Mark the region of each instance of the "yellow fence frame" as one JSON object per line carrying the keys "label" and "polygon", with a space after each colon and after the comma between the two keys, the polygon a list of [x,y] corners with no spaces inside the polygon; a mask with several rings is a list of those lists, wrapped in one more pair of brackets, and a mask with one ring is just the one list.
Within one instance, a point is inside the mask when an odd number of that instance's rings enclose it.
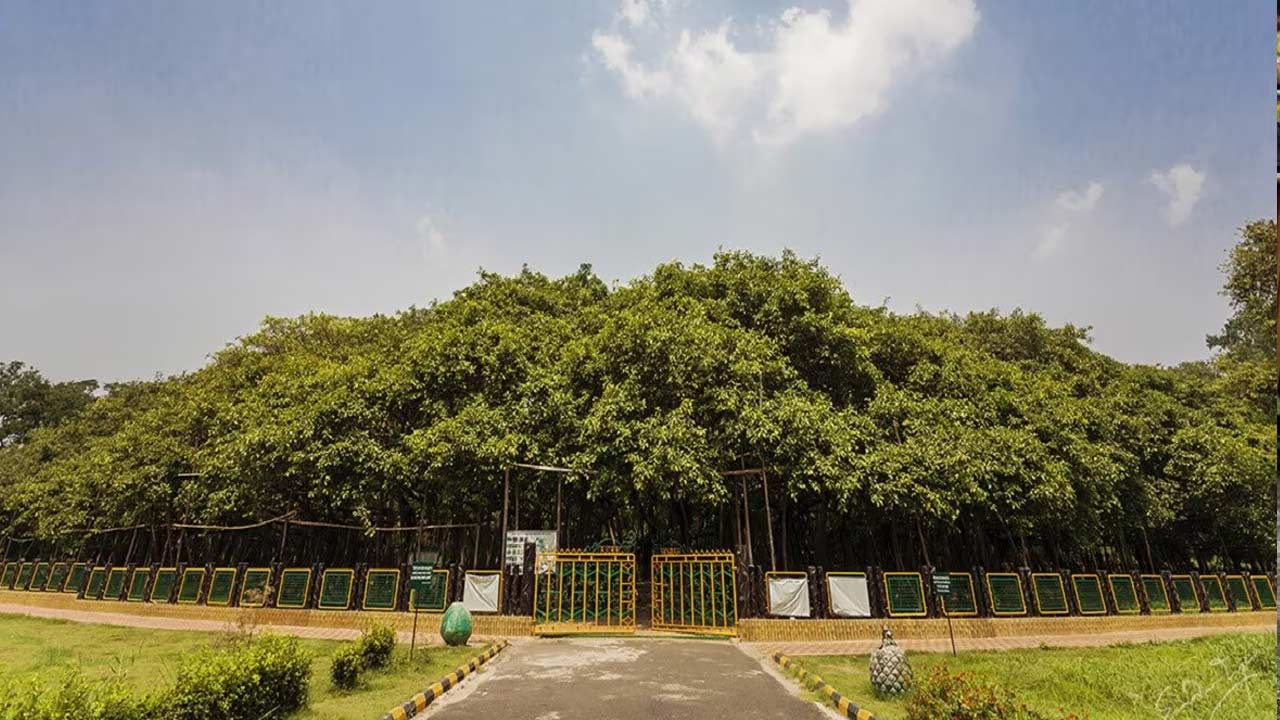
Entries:
{"label": "yellow fence frame", "polygon": [[[443,613],[448,606],[449,586],[451,578],[451,570],[447,569],[437,568],[433,570],[433,575],[444,574],[445,578],[444,582],[443,603],[440,608],[430,608],[418,610],[419,612],[434,613]],[[411,587],[409,597],[409,611],[413,611],[415,607],[417,590]]]}
{"label": "yellow fence frame", "polygon": [[[909,571],[882,572],[882,584],[884,589],[885,609],[887,616],[908,618],[913,617],[928,617],[928,599],[925,593],[924,585],[921,573]],[[889,596],[889,577],[914,577],[921,599],[922,610],[917,612],[893,612]]]}
{"label": "yellow fence frame", "polygon": [[[1141,597],[1138,593],[1137,584],[1133,580],[1132,576],[1121,573],[1107,573],[1107,579],[1109,588],[1112,595],[1112,604],[1117,614],[1129,615],[1140,614],[1141,610]],[[1127,578],[1133,591],[1135,600],[1137,607],[1130,610],[1121,609],[1117,598],[1115,589],[1116,585],[1115,582],[1116,578]]]}
{"label": "yellow fence frame", "polygon": [[[1230,608],[1227,598],[1225,588],[1217,575],[1203,574],[1200,577],[1201,589],[1204,594],[1204,604],[1208,609],[1210,613],[1219,612],[1227,612]],[[1206,580],[1212,580],[1217,586],[1224,605],[1220,608],[1215,608],[1210,601]]]}
{"label": "yellow fence frame", "polygon": [[292,603],[286,604],[280,602],[280,593],[278,588],[276,595],[276,607],[286,609],[302,609],[306,607],[310,598],[311,584],[313,580],[313,569],[309,567],[294,567],[292,568],[282,568],[279,581],[280,589],[283,589],[283,578],[287,573],[294,572],[305,571],[307,580],[304,587],[303,600],[301,604],[296,604]]}
{"label": "yellow fence frame", "polygon": [[[1172,612],[1172,605],[1169,598],[1168,591],[1163,576],[1159,574],[1140,574],[1139,578],[1142,589],[1143,594],[1147,599],[1147,606],[1150,613],[1155,614],[1163,614]],[[1151,599],[1145,582],[1141,582],[1147,579],[1155,579],[1159,581],[1159,585],[1164,602],[1164,609],[1160,610],[1151,606]]]}
{"label": "yellow fence frame", "polygon": [[[34,567],[35,563],[31,562],[22,562],[18,564],[18,568],[15,579],[14,589],[28,591],[34,578]],[[19,587],[19,583],[23,576],[23,572],[29,565],[32,569],[32,573],[27,576],[27,580],[25,586]]]}
{"label": "yellow fence frame", "polygon": [[1255,584],[1259,578],[1264,582],[1269,589],[1273,598],[1275,598],[1275,589],[1271,581],[1270,577],[1265,574],[1250,575],[1249,589],[1253,592],[1254,597],[1257,601],[1258,605],[1263,611],[1276,610],[1277,608],[1275,602],[1269,605],[1263,602],[1261,597],[1258,594]]}
{"label": "yellow fence frame", "polygon": [[[108,598],[112,600],[120,600],[122,596],[127,595],[127,579],[128,581],[127,569],[122,567],[113,567],[108,573],[103,588],[104,596],[111,584],[112,578],[117,576],[117,573],[124,578],[121,582],[121,587],[122,595]],[[103,599],[109,599],[104,597]]]}
{"label": "yellow fence frame", "polygon": [[[1071,573],[1071,582],[1073,591],[1077,604],[1077,608],[1081,615],[1090,616],[1095,616],[1106,615],[1108,611],[1107,609],[1106,600],[1101,579],[1097,573]],[[1097,585],[1103,606],[1101,610],[1085,610],[1080,599],[1079,586],[1076,582],[1076,578],[1093,578]]]}
{"label": "yellow fence frame", "polygon": [[[205,581],[206,572],[205,568],[201,567],[192,568],[188,567],[182,572],[176,589],[175,600],[175,604],[192,605],[198,604],[200,600],[200,592],[199,588],[202,588]],[[192,574],[198,574],[200,579],[196,599],[187,601],[181,600],[182,590],[186,583],[186,578]]]}
{"label": "yellow fence frame", "polygon": [[944,617],[949,616],[953,618],[968,617],[978,617],[980,605],[973,579],[971,572],[962,571],[960,572],[948,572],[954,584],[956,576],[963,576],[969,588],[970,596],[973,600],[974,608],[972,611],[964,611],[952,612],[946,605],[946,598],[943,596],[939,596],[940,602]]}
{"label": "yellow fence frame", "polygon": [[138,566],[130,573],[126,581],[125,590],[125,602],[146,602],[150,593],[144,591],[144,597],[136,600],[132,598],[132,590],[135,579],[140,572],[149,577],[151,571],[149,567],[145,566]]}
{"label": "yellow fence frame", "polygon": [[[1226,591],[1230,588],[1230,582],[1233,578],[1239,580],[1245,591],[1245,596],[1244,600],[1247,606],[1243,611],[1253,611],[1253,595],[1249,590],[1249,584],[1245,579],[1243,574],[1231,574],[1226,576],[1227,584],[1223,586],[1224,592],[1224,600],[1228,600]],[[1237,612],[1241,611],[1238,601],[1236,605]]]}
{"label": "yellow fence frame", "polygon": [[[180,587],[180,577],[177,573],[177,567],[158,567],[155,573],[155,577],[152,582],[152,586],[148,594],[148,601],[152,603],[156,601],[155,595],[156,591],[156,582],[161,572],[170,571],[174,572],[175,581],[175,585],[171,586],[170,591],[170,597],[176,600],[176,592]],[[166,598],[165,602],[169,602]]]}
{"label": "yellow fence frame", "polygon": [[[270,583],[272,571],[271,567],[246,567],[241,583],[240,591],[237,604],[241,607],[264,607],[267,603],[271,587]],[[260,573],[262,572],[267,573],[267,583],[264,589],[261,601],[245,603],[245,594],[248,588],[246,581],[250,573]]]}
{"label": "yellow fence frame", "polygon": [[62,585],[59,589],[59,592],[65,593],[75,573],[75,567],[80,566],[86,568],[84,578],[82,582],[82,586],[87,584],[89,567],[88,568],[88,563],[76,563],[74,562],[69,565],[67,574]]}
{"label": "yellow fence frame", "polygon": [[[38,562],[35,566],[28,589],[32,591],[43,591],[49,580],[52,568],[52,563],[48,562]],[[36,585],[36,579],[40,574],[41,567],[45,567],[44,581],[38,588]]]}
{"label": "yellow fence frame", "polygon": [[[1174,584],[1174,594],[1178,597],[1181,612],[1184,614],[1191,612],[1198,613],[1204,612],[1201,602],[1200,593],[1196,587],[1196,583],[1190,574],[1181,574],[1179,575],[1171,574],[1169,579],[1170,584]],[[1194,608],[1190,610],[1182,605],[1182,601],[1181,596],[1176,593],[1176,582],[1179,580],[1185,580],[1191,588],[1193,593],[1196,597],[1196,604]]]}
{"label": "yellow fence frame", "polygon": [[63,580],[55,587],[51,587],[56,572],[59,567],[66,567],[68,576],[70,572],[70,564],[66,562],[54,562],[51,567],[48,580],[45,589],[46,592],[61,592],[62,588],[65,584],[67,575],[63,575]]}
{"label": "yellow fence frame", "polygon": [[[636,598],[635,587],[636,565],[634,553],[612,552],[588,552],[572,550],[546,552],[547,567],[555,568],[558,585],[558,603],[555,622],[550,622],[550,607],[546,608],[548,621],[539,625],[537,602],[540,584],[544,585],[548,606],[550,602],[550,583],[543,579],[544,573],[534,572],[534,635],[570,634],[599,634],[634,633],[636,621]],[[563,585],[564,573],[558,571],[561,563],[567,563],[572,567],[577,564],[596,563],[596,573],[598,579],[599,563],[616,564],[622,569],[629,565],[631,570],[629,582],[623,580],[624,573],[619,573],[619,624],[608,623],[612,613],[613,593],[605,592],[606,608],[606,624],[570,622],[563,622]],[[623,610],[628,604],[630,608],[629,617],[623,618]],[[575,575],[570,587],[570,597],[573,597]],[[599,608],[597,591],[595,607],[597,617]],[[609,580],[610,591],[614,584]]]}
{"label": "yellow fence frame", "polygon": [[[696,634],[737,636],[738,606],[735,558],[729,550],[686,553],[660,553],[652,555],[650,580],[651,598],[651,612],[650,623],[651,629]],[[733,600],[733,625],[718,623],[715,599],[717,573],[713,575],[712,586],[710,590],[712,623],[685,624],[681,623],[667,623],[657,619],[665,616],[661,609],[667,605],[666,585],[658,582],[659,568],[664,565],[671,565],[677,568],[680,584],[678,598],[681,604],[680,616],[684,616],[684,566],[710,564],[729,567],[729,586]],[[704,622],[706,617],[705,588],[699,573],[698,582],[698,593]]]}
{"label": "yellow fence frame", "polygon": [[[1054,616],[1069,615],[1070,609],[1068,599],[1061,575],[1054,573],[1038,572],[1030,574],[1032,595],[1035,602],[1037,615],[1044,616]],[[1062,596],[1064,606],[1062,610],[1053,609],[1047,610],[1043,607],[1040,595],[1040,591],[1036,579],[1045,577],[1053,578]],[[1101,584],[1099,588],[1101,593]],[[1072,584],[1074,589],[1074,581]]]}
{"label": "yellow fence frame", "polygon": [[[1021,580],[1021,576],[1017,573],[1010,573],[1000,572],[998,573],[985,573],[985,579],[988,590],[988,597],[992,616],[1003,617],[1025,616],[1029,613],[1025,600],[1025,595]],[[994,591],[990,581],[994,577],[1013,577],[1018,585],[1021,610],[1013,612],[1007,611],[998,611],[995,606]]]}
{"label": "yellow fence frame", "polygon": [[470,611],[474,614],[484,615],[491,614],[501,614],[504,606],[504,598],[503,589],[505,581],[501,570],[466,570],[463,574],[463,580],[464,584],[463,588],[464,598],[465,600],[465,582],[466,576],[473,575],[496,575],[499,577],[498,584],[498,608],[496,612],[482,611]]}
{"label": "yellow fence frame", "polygon": [[[102,572],[102,585],[98,594],[100,598],[102,592],[105,592],[107,575],[107,570],[106,566],[89,566],[85,580],[85,584],[86,596],[92,584],[94,573]],[[87,597],[84,599],[97,600],[97,597]]]}
{"label": "yellow fence frame", "polygon": [[332,568],[330,569],[325,569],[322,573],[318,600],[317,598],[316,609],[327,610],[339,610],[339,608],[325,607],[320,606],[323,601],[325,586],[330,576],[347,575],[349,578],[346,601],[342,609],[346,610],[351,608],[351,603],[355,582],[355,570],[350,568]]}
{"label": "yellow fence frame", "polygon": [[[401,571],[397,568],[368,568],[365,573],[365,581],[362,588],[361,607],[362,610],[374,612],[392,612],[398,609],[398,602],[400,594],[400,587]],[[374,573],[394,573],[396,578],[395,591],[392,602],[392,608],[369,608],[367,603],[369,586],[368,577]]]}
{"label": "yellow fence frame", "polygon": [[[236,574],[239,568],[233,567],[215,567],[210,575],[209,585],[209,591],[206,597],[206,605],[211,606],[229,606],[235,596],[235,588]],[[213,584],[220,573],[226,573],[228,572],[232,573],[231,589],[230,587],[226,601],[213,601],[210,597],[212,593]]]}

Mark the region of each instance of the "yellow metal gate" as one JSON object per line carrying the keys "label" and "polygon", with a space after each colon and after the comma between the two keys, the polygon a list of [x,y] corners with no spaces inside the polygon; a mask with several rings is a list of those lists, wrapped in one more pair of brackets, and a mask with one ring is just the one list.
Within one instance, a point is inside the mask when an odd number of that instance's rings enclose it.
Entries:
{"label": "yellow metal gate", "polygon": [[654,554],[651,566],[652,606],[651,629],[718,635],[736,635],[737,617],[736,609],[737,599],[734,555],[727,551]]}
{"label": "yellow metal gate", "polygon": [[591,633],[633,633],[635,629],[635,557],[633,553],[558,551],[545,555],[545,567],[535,574],[533,599],[534,633],[540,635]]}

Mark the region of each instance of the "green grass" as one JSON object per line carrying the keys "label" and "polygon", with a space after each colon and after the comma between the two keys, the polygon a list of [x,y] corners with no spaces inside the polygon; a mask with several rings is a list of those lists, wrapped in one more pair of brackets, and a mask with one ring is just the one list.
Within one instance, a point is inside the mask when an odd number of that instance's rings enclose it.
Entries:
{"label": "green grass", "polygon": [[[151,692],[172,682],[179,658],[188,653],[226,640],[218,633],[174,631],[87,624],[0,614],[0,677],[32,676],[54,683],[65,669],[77,666],[88,678],[119,678],[139,692]],[[390,669],[366,673],[364,686],[348,694],[332,689],[329,679],[329,657],[342,643],[334,641],[300,639],[301,645],[313,654],[310,708],[293,717],[309,720],[368,720],[405,701],[485,649],[474,642],[471,647],[451,648],[437,645],[416,650],[413,665],[407,662],[407,646],[398,647]]]}
{"label": "green grass", "polygon": [[[932,667],[945,666],[952,672],[968,672],[1013,691],[1029,707],[1056,718],[1058,708],[1092,720],[1189,720],[1193,718],[1265,718],[1274,716],[1277,689],[1276,634],[1248,633],[1174,642],[1121,645],[1096,648],[1054,648],[960,653],[955,659],[948,653],[911,652],[909,656],[916,678],[924,677]],[[804,656],[793,659],[855,702],[885,720],[905,719],[905,701],[876,700],[868,680],[867,656]]]}

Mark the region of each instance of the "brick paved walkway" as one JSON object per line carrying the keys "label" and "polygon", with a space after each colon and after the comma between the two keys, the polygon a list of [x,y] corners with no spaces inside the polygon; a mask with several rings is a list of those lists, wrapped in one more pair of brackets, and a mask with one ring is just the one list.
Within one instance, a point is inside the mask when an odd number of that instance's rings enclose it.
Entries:
{"label": "brick paved walkway", "polygon": [[[1057,647],[1080,647],[1113,645],[1123,643],[1141,643],[1149,641],[1171,641],[1227,633],[1264,632],[1275,634],[1277,630],[1274,625],[1228,626],[1157,628],[1138,631],[1022,637],[969,638],[956,637],[956,650],[998,650],[1038,647],[1042,644]],[[855,640],[826,642],[773,642],[743,643],[744,647],[765,657],[779,651],[790,656],[811,655],[852,655],[869,654],[880,645],[878,640]],[[898,643],[908,650],[945,652],[951,650],[950,639],[932,639],[899,639]]]}

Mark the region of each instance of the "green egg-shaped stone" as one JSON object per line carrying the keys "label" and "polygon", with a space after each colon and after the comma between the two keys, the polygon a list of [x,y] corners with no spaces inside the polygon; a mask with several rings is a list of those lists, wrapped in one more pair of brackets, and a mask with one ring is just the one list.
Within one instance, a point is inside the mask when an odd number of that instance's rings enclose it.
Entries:
{"label": "green egg-shaped stone", "polygon": [[473,631],[473,624],[471,615],[461,602],[453,602],[446,610],[442,618],[440,632],[442,638],[447,645],[454,646],[461,646],[466,645]]}

